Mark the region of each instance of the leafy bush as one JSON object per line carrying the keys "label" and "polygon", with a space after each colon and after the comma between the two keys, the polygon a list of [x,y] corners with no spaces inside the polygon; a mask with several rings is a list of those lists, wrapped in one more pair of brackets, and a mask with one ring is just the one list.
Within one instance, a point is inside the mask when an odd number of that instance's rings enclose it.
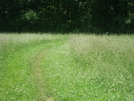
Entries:
{"label": "leafy bush", "polygon": [[23,20],[25,20],[31,23],[33,23],[37,21],[38,19],[37,13],[35,11],[31,10],[28,11],[27,10],[23,16]]}

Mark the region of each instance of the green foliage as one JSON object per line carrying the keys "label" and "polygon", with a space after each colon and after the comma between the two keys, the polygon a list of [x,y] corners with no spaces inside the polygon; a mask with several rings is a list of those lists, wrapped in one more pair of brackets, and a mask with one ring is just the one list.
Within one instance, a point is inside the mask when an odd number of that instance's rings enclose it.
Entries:
{"label": "green foliage", "polygon": [[94,32],[124,32],[131,31],[133,32],[134,21],[133,20],[134,2],[131,0],[114,0],[110,1],[106,0],[65,0],[35,0],[17,0],[19,1],[13,0],[1,0],[0,3],[0,15],[1,31],[23,31],[23,29],[27,30],[28,31],[66,31],[64,32],[78,31],[85,32],[83,31]]}
{"label": "green foliage", "polygon": [[134,12],[132,15],[130,12],[129,17],[126,22],[126,24],[132,24],[134,21]]}
{"label": "green foliage", "polygon": [[25,12],[23,20],[27,20],[28,22],[33,23],[37,20],[38,20],[38,18],[37,13],[32,10],[27,11]]}

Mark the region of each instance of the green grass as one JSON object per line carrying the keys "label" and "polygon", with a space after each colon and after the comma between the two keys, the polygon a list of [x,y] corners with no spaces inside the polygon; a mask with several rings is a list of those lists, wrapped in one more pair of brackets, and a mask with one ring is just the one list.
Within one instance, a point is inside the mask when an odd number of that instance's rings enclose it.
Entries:
{"label": "green grass", "polygon": [[113,35],[109,36],[105,35],[98,36],[94,35],[69,35],[37,34],[0,34],[0,101],[133,101],[134,99],[134,67],[134,35],[123,35],[119,36]]}
{"label": "green grass", "polygon": [[65,39],[58,35],[29,35],[31,34],[18,35],[8,34],[10,35],[1,34],[0,37],[1,44],[0,45],[0,62],[1,60],[0,67],[0,100],[3,101],[37,101],[38,99],[37,94],[37,90],[35,82],[35,80],[34,80],[36,76],[32,71],[33,70],[33,66],[31,66],[31,61],[34,56],[35,58],[35,54],[37,54],[41,52],[41,51],[53,46],[57,45],[62,44],[62,41],[59,41]]}
{"label": "green grass", "polygon": [[[133,36],[124,36],[126,35],[118,36],[97,36],[93,35],[87,36],[80,35],[80,36],[73,36],[70,42],[71,43],[71,52],[74,59],[79,66],[77,67],[82,71],[82,78],[85,85],[88,85],[86,91],[84,91],[90,94],[88,95],[87,95],[91,101],[93,100],[98,101],[133,101],[134,97],[132,97],[134,93],[133,88],[134,90],[134,68],[133,70],[134,64],[134,43]],[[86,86],[83,86],[83,90],[84,88]],[[83,84],[82,81],[81,84]]]}

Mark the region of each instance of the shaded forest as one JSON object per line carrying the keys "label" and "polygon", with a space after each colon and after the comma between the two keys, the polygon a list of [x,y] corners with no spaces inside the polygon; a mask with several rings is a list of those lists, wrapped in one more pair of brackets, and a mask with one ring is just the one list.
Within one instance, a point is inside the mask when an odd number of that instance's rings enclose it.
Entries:
{"label": "shaded forest", "polygon": [[33,32],[37,31],[44,32],[92,32],[97,33],[101,32],[122,33],[133,33],[134,31],[134,0],[0,0],[0,31],[3,32]]}

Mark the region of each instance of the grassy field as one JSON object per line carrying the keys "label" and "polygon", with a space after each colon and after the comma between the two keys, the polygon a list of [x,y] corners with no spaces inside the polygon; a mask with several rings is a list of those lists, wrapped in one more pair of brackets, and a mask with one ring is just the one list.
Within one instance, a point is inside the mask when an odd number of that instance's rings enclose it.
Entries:
{"label": "grassy field", "polygon": [[119,35],[121,36],[113,35],[94,35],[70,34],[66,35],[54,34],[0,34],[0,101],[134,101],[134,53],[134,35]]}

